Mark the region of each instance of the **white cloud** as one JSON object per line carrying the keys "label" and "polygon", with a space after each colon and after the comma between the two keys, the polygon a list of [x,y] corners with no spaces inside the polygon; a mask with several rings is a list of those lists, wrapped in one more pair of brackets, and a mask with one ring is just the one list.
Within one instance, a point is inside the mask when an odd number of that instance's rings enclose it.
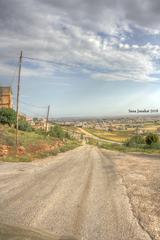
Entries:
{"label": "white cloud", "polygon": [[[116,80],[143,81],[149,81],[158,80],[150,76],[157,72],[154,63],[154,59],[160,57],[160,46],[149,43],[142,46],[134,44],[125,43],[126,37],[126,32],[132,33],[130,26],[130,22],[140,25],[144,29],[150,29],[148,25],[143,27],[145,21],[139,17],[136,20],[135,15],[136,11],[141,12],[149,11],[150,7],[149,1],[142,6],[137,7],[139,1],[136,0],[134,4],[123,0],[121,5],[117,3],[108,0],[106,1],[101,0],[98,5],[96,1],[69,1],[67,5],[64,1],[50,1],[30,0],[24,3],[14,0],[15,4],[8,4],[3,0],[3,8],[5,13],[5,6],[12,11],[10,15],[0,14],[2,19],[0,26],[1,33],[0,40],[0,52],[7,53],[17,57],[22,48],[25,56],[42,58],[80,66],[82,71],[87,71],[93,79]],[[36,68],[32,68],[28,65],[23,67],[23,75],[26,77],[51,76],[55,74],[59,71],[64,72],[73,70],[63,66],[59,67],[48,63],[40,63]],[[0,66],[0,74],[4,76],[12,73],[13,67],[9,64],[2,62]],[[22,16],[21,10],[24,8],[30,10]],[[157,28],[153,30],[158,34]],[[130,16],[127,15],[133,10]],[[7,24],[10,19],[11,24]],[[17,17],[15,21],[15,13]]]}

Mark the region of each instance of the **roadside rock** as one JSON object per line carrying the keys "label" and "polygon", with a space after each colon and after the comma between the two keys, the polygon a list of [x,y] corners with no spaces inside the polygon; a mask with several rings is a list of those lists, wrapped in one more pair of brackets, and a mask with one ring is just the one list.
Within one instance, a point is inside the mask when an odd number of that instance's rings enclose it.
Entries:
{"label": "roadside rock", "polygon": [[0,145],[0,157],[3,157],[8,155],[9,151],[9,146],[5,145]]}
{"label": "roadside rock", "polygon": [[21,155],[25,154],[26,151],[24,147],[23,146],[19,146],[17,151],[18,155]]}

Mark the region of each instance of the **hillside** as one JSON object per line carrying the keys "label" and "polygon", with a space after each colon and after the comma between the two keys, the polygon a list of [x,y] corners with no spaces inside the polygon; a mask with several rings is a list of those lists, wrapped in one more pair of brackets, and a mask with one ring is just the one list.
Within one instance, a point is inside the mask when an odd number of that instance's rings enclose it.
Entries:
{"label": "hillside", "polygon": [[46,157],[51,155],[55,155],[59,152],[68,151],[66,150],[72,149],[78,146],[79,146],[79,144],[76,140],[67,138],[60,139],[60,138],[53,137],[46,135],[40,131],[38,132],[33,131],[29,132],[23,131],[19,131],[19,144],[17,153],[16,155],[15,138],[15,129],[7,126],[1,125],[0,126],[0,161],[11,161],[15,162],[20,161],[31,161],[35,159],[40,158]]}

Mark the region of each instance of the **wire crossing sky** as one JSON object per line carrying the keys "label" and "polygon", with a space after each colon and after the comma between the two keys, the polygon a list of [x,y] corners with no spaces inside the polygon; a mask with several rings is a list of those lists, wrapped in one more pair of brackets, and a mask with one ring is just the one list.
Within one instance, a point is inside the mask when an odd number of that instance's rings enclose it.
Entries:
{"label": "wire crossing sky", "polygon": [[[21,50],[23,51],[21,91],[20,96],[21,102],[31,103],[36,106],[47,106],[50,104],[54,111],[55,117],[72,116],[107,116],[128,114],[128,109],[137,108],[159,108],[160,104],[160,79],[160,17],[159,13],[160,9],[160,2],[157,0],[152,1],[148,0],[143,1],[139,0],[132,1],[128,0],[102,0],[98,1],[92,0],[68,0],[64,1],[60,0],[30,0],[26,1],[14,0],[0,0],[0,85],[13,85],[14,94],[16,90],[16,79],[18,58]],[[45,109],[30,107],[25,113],[33,112],[36,114],[42,114]],[[21,105],[22,112],[25,107]]]}

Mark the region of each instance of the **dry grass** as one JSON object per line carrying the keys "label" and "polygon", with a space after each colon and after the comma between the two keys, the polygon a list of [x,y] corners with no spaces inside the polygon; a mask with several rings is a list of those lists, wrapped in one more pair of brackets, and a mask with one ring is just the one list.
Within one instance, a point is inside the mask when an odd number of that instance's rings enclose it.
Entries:
{"label": "dry grass", "polygon": [[91,129],[87,129],[88,132],[102,139],[118,142],[124,142],[133,135],[134,131],[133,133],[133,130],[120,131],[116,131],[110,132],[102,130]]}
{"label": "dry grass", "polygon": [[145,131],[150,132],[157,132],[157,128],[160,127],[160,126],[156,125],[145,125],[144,128]]}

